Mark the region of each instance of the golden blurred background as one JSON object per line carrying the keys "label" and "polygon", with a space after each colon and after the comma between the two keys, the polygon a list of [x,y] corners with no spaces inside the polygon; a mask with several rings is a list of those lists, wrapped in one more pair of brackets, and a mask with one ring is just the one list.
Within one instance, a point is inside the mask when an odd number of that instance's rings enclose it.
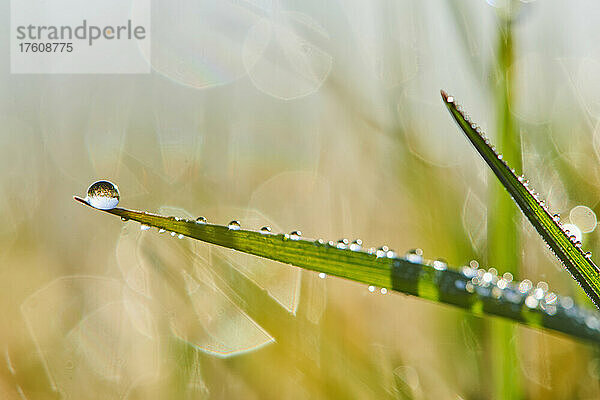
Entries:
{"label": "golden blurred background", "polygon": [[[598,211],[600,138],[598,127],[600,112],[600,8],[595,1],[347,1],[219,1],[179,0],[153,3],[151,75],[13,75],[3,62],[0,136],[0,399],[150,399],[154,398],[221,399],[476,399],[499,398],[494,376],[499,352],[508,351],[491,339],[494,323],[451,307],[393,293],[369,292],[366,286],[285,266],[185,239],[180,240],[83,208],[70,199],[100,178],[119,184],[122,206],[179,216],[202,217],[219,224],[238,218],[245,229],[271,225],[275,231],[301,230],[305,236],[330,240],[361,238],[367,246],[387,245],[401,254],[410,248],[423,248],[426,259],[445,258],[451,266],[466,265],[472,258],[487,266],[487,221],[506,217],[488,204],[489,187],[497,183],[449,117],[438,92],[443,88],[456,97],[492,138],[496,136],[497,98],[494,89],[499,31],[506,19],[512,20],[514,93],[510,111],[519,128],[524,172],[551,207],[580,228],[586,248],[600,251],[595,216]],[[510,342],[517,348],[512,368],[523,399],[587,399],[600,397],[600,355],[592,344],[517,326]],[[519,219],[520,268],[517,278],[548,282],[552,289],[586,302],[580,290],[524,219]],[[3,26],[1,46],[8,55],[8,27]],[[515,266],[492,265],[502,272]],[[1,12],[10,15],[7,2]]]}

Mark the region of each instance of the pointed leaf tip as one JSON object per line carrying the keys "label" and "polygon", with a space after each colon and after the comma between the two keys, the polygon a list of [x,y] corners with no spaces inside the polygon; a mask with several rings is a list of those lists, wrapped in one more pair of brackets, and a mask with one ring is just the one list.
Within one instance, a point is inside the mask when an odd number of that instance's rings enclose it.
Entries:
{"label": "pointed leaf tip", "polygon": [[86,200],[78,196],[74,195],[73,198],[76,201],[87,205],[89,204],[85,201]]}
{"label": "pointed leaf tip", "polygon": [[447,92],[445,92],[442,88],[440,91],[442,97],[445,102],[447,102],[448,96]]}

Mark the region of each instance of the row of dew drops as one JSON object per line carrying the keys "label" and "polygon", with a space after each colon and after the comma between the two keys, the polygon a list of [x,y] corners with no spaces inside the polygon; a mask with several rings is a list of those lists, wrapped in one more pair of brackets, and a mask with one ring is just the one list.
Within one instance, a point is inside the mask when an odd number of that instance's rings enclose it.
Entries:
{"label": "row of dew drops", "polygon": [[[476,294],[482,298],[492,298],[499,301],[503,300],[516,305],[524,305],[530,310],[538,309],[551,316],[556,315],[560,307],[568,315],[577,319],[589,328],[600,332],[600,319],[595,311],[588,312],[580,307],[576,307],[572,298],[567,296],[560,296],[549,290],[549,285],[542,281],[534,285],[531,280],[514,281],[511,273],[507,272],[500,276],[495,268],[484,269],[479,267],[478,261],[472,260],[468,266],[463,266],[460,271],[465,279],[455,279],[455,288],[469,294]],[[398,259],[397,254],[386,246],[382,246],[378,249],[372,248],[364,250],[362,240],[358,239],[351,242],[344,238],[336,242],[332,241],[327,242],[322,239],[314,240],[315,244],[332,248],[357,252],[363,251],[376,256],[376,258],[385,258]],[[412,263],[427,265],[437,271],[446,271],[448,266],[445,260],[441,259],[426,261],[423,256],[423,250],[416,248],[406,252],[403,259]],[[296,230],[282,236],[286,240],[303,240],[301,231]],[[228,225],[228,229],[236,231],[241,229],[241,223],[237,220],[233,220]],[[274,234],[269,226],[265,226],[259,229],[260,233],[266,235]],[[207,219],[203,217],[198,217],[195,222],[199,224],[207,224]],[[368,285],[368,291],[372,293],[378,289],[373,285]],[[388,289],[382,286],[379,290],[381,294],[388,294]],[[328,276],[321,271],[319,277],[324,279]],[[151,228],[146,225],[141,225],[143,231]],[[165,229],[160,229],[158,233],[164,233]],[[176,220],[185,220],[175,217],[170,217]],[[178,238],[185,237],[179,233]],[[175,232],[171,232],[171,236],[175,236]]]}
{"label": "row of dew drops", "polygon": [[[581,240],[574,233],[570,231],[569,227],[562,224],[560,220],[560,214],[551,214],[551,213],[546,203],[534,189],[530,186],[530,182],[526,179],[524,175],[517,175],[515,169],[510,167],[504,158],[502,154],[497,152],[495,148],[480,127],[472,121],[469,115],[465,114],[462,106],[458,104],[452,96],[447,96],[446,101],[454,106],[466,122],[470,124],[471,128],[475,130],[484,141],[487,146],[491,149],[496,156],[511,172],[528,192],[560,229],[569,240],[580,252],[586,259],[591,260],[592,254],[590,251],[583,251]],[[554,250],[546,243],[549,249],[555,254]],[[559,259],[563,265],[563,261]]]}
{"label": "row of dew drops", "polygon": [[[573,317],[582,322],[589,328],[596,331],[600,331],[600,319],[595,311],[587,310],[580,307],[575,307],[573,300],[569,297],[559,296],[552,292],[548,291],[548,284],[540,281],[534,288],[532,281],[526,279],[517,284],[509,285],[512,280],[512,275],[506,274],[499,278],[496,270],[492,268],[486,272],[486,270],[471,267],[463,267],[464,276],[472,275],[471,281],[465,284],[465,290],[474,291],[480,288],[492,287],[489,293],[494,297],[500,297],[498,289],[505,291],[504,296],[510,301],[520,304],[522,296],[526,296],[523,302],[529,308],[539,308],[550,315],[556,315],[559,306],[569,316]],[[452,96],[447,96],[445,100],[453,106],[470,126],[483,140],[496,156],[521,184],[573,245],[585,258],[591,262],[592,253],[588,251],[583,252],[581,240],[569,228],[568,224],[563,225],[560,220],[560,214],[551,213],[546,203],[532,187],[524,175],[518,175],[514,168],[511,168],[479,126],[464,112],[462,106],[458,104]],[[554,249],[546,242],[547,247],[556,255]],[[559,258],[560,262],[564,265],[563,260]]]}
{"label": "row of dew drops", "polygon": [[[529,309],[538,309],[551,316],[556,314],[561,308],[565,314],[585,324],[589,329],[600,331],[600,319],[595,312],[575,306],[573,300],[566,296],[560,296],[549,290],[548,283],[540,282],[535,285],[528,279],[518,282],[513,282],[513,275],[507,272],[500,276],[495,268],[482,269],[476,261],[471,261],[468,266],[463,266],[460,272],[462,277],[455,280],[455,288],[467,295],[475,294],[482,298],[492,298],[499,301],[505,301],[518,306],[524,305]],[[114,208],[118,203],[119,195],[117,186],[107,181],[98,181],[90,186],[85,201],[93,207],[106,210]],[[340,250],[355,252],[364,252],[374,256],[378,259],[388,258],[398,260],[397,254],[387,246],[382,246],[377,249],[371,248],[364,250],[362,240],[358,239],[351,242],[346,238],[335,241],[326,242],[322,239],[317,239],[313,243],[317,245]],[[424,261],[422,249],[412,249],[405,253],[404,260],[416,264],[426,265],[441,273],[447,272],[448,266],[444,259],[437,259],[430,262]],[[303,240],[301,231],[296,230],[282,236],[284,240]],[[233,220],[227,226],[229,230],[236,231],[241,230],[241,223],[237,220]],[[169,232],[171,236],[181,239],[186,236],[160,228],[157,232],[164,233]],[[273,235],[271,227],[265,226],[257,231],[264,235]],[[208,223],[205,217],[201,216],[196,219],[194,223],[203,225]],[[141,224],[139,228],[143,231],[151,230],[149,225]],[[176,217],[168,217],[173,220],[191,222],[185,219]],[[368,292],[375,292],[376,286],[368,285]],[[380,288],[380,294],[388,293],[388,288]],[[326,279],[326,273],[320,273],[319,278]],[[123,222],[128,218],[122,217]],[[107,200],[106,196],[112,197]]]}

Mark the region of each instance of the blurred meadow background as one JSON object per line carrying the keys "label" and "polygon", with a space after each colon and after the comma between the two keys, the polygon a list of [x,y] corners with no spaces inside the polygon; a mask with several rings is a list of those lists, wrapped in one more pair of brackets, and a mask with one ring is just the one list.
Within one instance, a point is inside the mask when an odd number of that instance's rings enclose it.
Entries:
{"label": "blurred meadow background", "polygon": [[[519,165],[553,210],[580,229],[585,248],[600,253],[595,214],[599,211],[600,103],[600,5],[594,1],[294,1],[221,1],[177,0],[152,4],[152,75],[10,75],[7,56],[2,67],[0,105],[0,399],[149,399],[153,398],[224,399],[338,398],[377,399],[599,398],[600,352],[590,344],[491,318],[479,318],[454,308],[398,294],[367,291],[367,286],[270,262],[186,239],[179,240],[81,207],[71,199],[98,178],[119,184],[122,206],[179,216],[202,217],[221,225],[238,218],[245,229],[271,225],[276,232],[302,231],[304,236],[332,240],[361,238],[367,247],[386,245],[400,253],[422,247],[426,259],[443,258],[455,268],[477,259],[481,266],[512,272],[516,278],[547,282],[552,289],[585,303],[585,296],[520,214],[449,116],[438,94],[442,88],[453,94],[514,165]],[[4,54],[8,54],[8,24],[0,26]],[[0,10],[8,21],[7,1]]]}

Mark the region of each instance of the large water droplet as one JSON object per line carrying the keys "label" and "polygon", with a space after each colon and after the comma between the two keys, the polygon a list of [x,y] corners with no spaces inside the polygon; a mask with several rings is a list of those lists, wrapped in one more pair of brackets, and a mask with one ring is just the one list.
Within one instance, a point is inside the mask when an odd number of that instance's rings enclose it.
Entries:
{"label": "large water droplet", "polygon": [[88,188],[85,200],[88,204],[97,209],[108,210],[115,208],[119,201],[120,197],[118,189],[116,185],[109,181],[101,180],[94,183]]}
{"label": "large water droplet", "polygon": [[271,232],[271,228],[268,226],[262,226],[264,227],[260,228],[260,233],[263,234],[270,234]]}
{"label": "large water droplet", "polygon": [[145,231],[150,229],[150,226],[143,224],[140,225],[140,230]]}
{"label": "large water droplet", "polygon": [[196,223],[201,224],[205,224],[207,223],[207,219],[203,216],[201,216],[196,219]]}
{"label": "large water droplet", "polygon": [[164,233],[167,231],[163,228],[160,228],[158,232],[160,233]]}
{"label": "large water droplet", "polygon": [[241,225],[239,221],[235,220],[233,220],[228,224],[228,228],[231,230],[239,230],[241,229]]}

